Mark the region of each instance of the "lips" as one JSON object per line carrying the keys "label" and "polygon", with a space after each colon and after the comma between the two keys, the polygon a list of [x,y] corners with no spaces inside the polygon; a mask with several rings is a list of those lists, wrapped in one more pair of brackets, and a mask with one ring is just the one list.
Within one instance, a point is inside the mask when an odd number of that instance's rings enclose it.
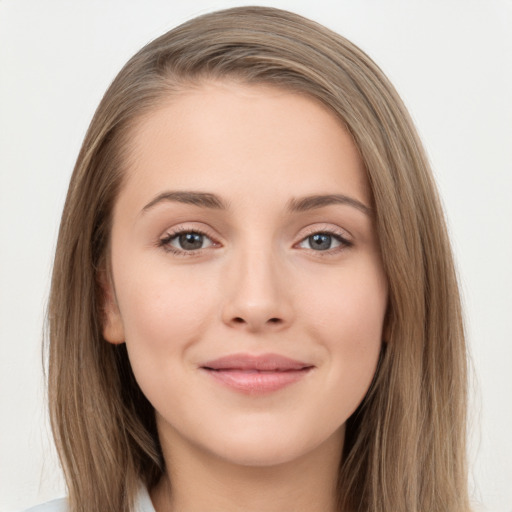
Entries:
{"label": "lips", "polygon": [[206,362],[199,367],[211,376],[214,380],[237,391],[253,394],[258,393],[266,393],[279,390],[302,379],[315,367],[311,364],[276,354],[265,354],[257,356],[245,354],[234,354]]}

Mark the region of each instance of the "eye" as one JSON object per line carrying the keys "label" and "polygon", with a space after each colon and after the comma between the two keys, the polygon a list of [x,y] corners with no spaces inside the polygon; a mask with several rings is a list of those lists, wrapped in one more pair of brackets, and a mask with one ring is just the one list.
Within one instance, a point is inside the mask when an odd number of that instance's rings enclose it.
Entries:
{"label": "eye", "polygon": [[198,231],[183,231],[181,232],[168,233],[167,236],[160,240],[160,245],[173,252],[187,252],[196,251],[210,247],[215,243],[205,234]]}
{"label": "eye", "polygon": [[318,232],[307,237],[299,243],[299,247],[316,251],[326,251],[344,246],[345,247],[352,245],[350,242],[339,235],[333,233],[323,232]]}

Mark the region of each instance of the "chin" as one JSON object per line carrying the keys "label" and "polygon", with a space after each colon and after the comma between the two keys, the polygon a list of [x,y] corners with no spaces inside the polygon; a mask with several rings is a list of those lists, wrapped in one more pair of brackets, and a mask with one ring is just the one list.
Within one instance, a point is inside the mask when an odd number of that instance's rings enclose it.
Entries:
{"label": "chin", "polygon": [[212,453],[226,462],[247,467],[269,467],[281,465],[297,461],[322,449],[322,445],[330,445],[328,449],[332,450],[331,442],[335,444],[341,453],[343,438],[343,428],[330,435],[327,433],[323,436],[319,436],[317,431],[309,437],[303,432],[292,433],[289,429],[281,429],[281,432],[271,429],[267,431],[254,432],[249,435],[232,436],[214,444],[210,443]]}
{"label": "chin", "polygon": [[305,449],[283,449],[283,447],[277,447],[274,449],[267,447],[263,450],[261,446],[246,446],[239,450],[232,447],[224,452],[218,454],[224,461],[233,464],[246,467],[271,467],[286,464],[295,461],[305,454],[309,450]]}

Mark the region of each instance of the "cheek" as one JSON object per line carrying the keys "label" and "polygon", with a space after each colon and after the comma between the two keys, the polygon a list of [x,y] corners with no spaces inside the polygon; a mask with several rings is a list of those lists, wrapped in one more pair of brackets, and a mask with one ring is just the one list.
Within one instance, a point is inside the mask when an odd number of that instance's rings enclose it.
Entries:
{"label": "cheek", "polygon": [[387,284],[380,265],[371,261],[358,265],[348,266],[340,271],[336,269],[332,272],[326,274],[319,280],[317,275],[310,283],[301,283],[299,288],[311,290],[309,294],[303,294],[303,311],[309,318],[309,323],[312,329],[319,329],[325,332],[329,338],[344,340],[352,345],[354,349],[365,344],[381,340],[384,317],[387,305]]}
{"label": "cheek", "polygon": [[193,375],[194,369],[186,363],[189,349],[195,345],[205,333],[210,300],[203,294],[185,292],[174,283],[168,282],[165,286],[159,285],[134,287],[132,293],[125,295],[125,302],[122,307],[125,328],[126,346],[131,366],[136,380],[143,393],[157,410],[167,411],[171,405],[173,410],[179,403],[193,403],[195,399],[190,388],[187,384],[187,378]]}
{"label": "cheek", "polygon": [[159,339],[182,338],[186,339],[194,335],[211,305],[212,287],[207,285],[203,276],[194,276],[182,269],[173,269],[164,264],[142,265],[134,263],[130,268],[137,268],[137,272],[120,272],[116,279],[119,305],[125,329],[127,333],[127,342],[139,342],[141,337],[148,343],[155,342]]}
{"label": "cheek", "polygon": [[172,371],[183,358],[184,353],[204,335],[209,320],[215,313],[212,306],[215,302],[211,287],[201,286],[193,280],[184,278],[184,271],[176,275],[157,268],[147,268],[126,276],[120,275],[118,281],[120,285],[118,291],[119,303],[125,334],[126,345],[134,372],[141,386],[147,381],[158,380],[160,376],[172,377]]}
{"label": "cheek", "polygon": [[306,301],[304,311],[308,315],[307,326],[313,338],[320,340],[329,361],[328,388],[344,400],[351,409],[355,409],[364,396],[373,378],[382,345],[383,325],[387,302],[387,286],[379,265],[366,265],[359,268],[353,268],[349,271],[336,274],[324,282],[324,286],[314,288],[315,292],[310,294]]}

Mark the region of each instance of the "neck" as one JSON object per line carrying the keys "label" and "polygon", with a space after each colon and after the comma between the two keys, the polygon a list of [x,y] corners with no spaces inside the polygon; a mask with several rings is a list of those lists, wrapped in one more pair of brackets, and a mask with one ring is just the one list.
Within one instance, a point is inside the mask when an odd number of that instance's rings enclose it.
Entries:
{"label": "neck", "polygon": [[174,444],[162,443],[167,471],[151,494],[154,505],[157,512],[189,512],[201,510],[212,512],[228,512],[243,510],[247,512],[281,512],[286,509],[296,512],[335,512],[337,508],[337,480],[343,442],[343,432],[339,431],[313,451],[291,461],[271,466],[248,466],[236,464],[186,444]]}

